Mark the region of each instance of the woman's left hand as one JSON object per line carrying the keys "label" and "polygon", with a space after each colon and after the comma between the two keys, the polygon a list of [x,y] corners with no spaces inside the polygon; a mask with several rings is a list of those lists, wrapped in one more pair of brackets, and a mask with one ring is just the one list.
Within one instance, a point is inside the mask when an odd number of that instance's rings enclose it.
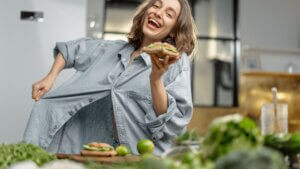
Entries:
{"label": "woman's left hand", "polygon": [[174,63],[178,60],[179,60],[179,56],[177,57],[171,57],[168,55],[167,54],[163,60],[160,60],[158,56],[156,55],[151,55],[152,69],[151,76],[152,80],[159,80],[162,76],[168,69],[169,65],[173,64]]}

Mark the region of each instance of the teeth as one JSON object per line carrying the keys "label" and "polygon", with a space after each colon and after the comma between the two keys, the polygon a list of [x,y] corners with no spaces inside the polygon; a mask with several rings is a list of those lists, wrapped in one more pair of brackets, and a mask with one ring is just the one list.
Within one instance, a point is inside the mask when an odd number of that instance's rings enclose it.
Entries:
{"label": "teeth", "polygon": [[148,20],[152,22],[155,24],[156,24],[156,25],[159,29],[160,25],[156,20],[155,20],[151,18],[151,19]]}

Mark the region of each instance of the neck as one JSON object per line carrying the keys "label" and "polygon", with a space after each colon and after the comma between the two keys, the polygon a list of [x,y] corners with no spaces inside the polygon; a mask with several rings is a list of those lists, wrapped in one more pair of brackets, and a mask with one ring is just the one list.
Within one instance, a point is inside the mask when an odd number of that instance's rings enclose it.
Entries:
{"label": "neck", "polygon": [[153,39],[152,39],[145,37],[144,37],[140,47],[139,47],[138,51],[141,51],[142,48],[151,44],[152,43],[158,41]]}
{"label": "neck", "polygon": [[148,38],[143,38],[143,40],[139,48],[138,48],[132,53],[131,57],[134,58],[139,55],[140,55],[141,52],[142,54],[142,50],[144,46],[147,46],[153,42],[155,41]]}

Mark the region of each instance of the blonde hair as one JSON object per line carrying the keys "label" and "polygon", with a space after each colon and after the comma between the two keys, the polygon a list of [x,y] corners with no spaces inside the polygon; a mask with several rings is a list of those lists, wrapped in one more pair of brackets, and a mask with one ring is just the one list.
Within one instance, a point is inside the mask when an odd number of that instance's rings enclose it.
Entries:
{"label": "blonde hair", "polygon": [[[180,13],[177,19],[177,21],[172,31],[174,38],[168,36],[164,41],[168,41],[169,42],[171,38],[171,41],[178,51],[187,53],[189,55],[193,55],[196,47],[197,47],[196,27],[194,21],[194,20],[192,16],[190,7],[187,1],[188,0],[178,0],[179,4],[180,2],[181,8]],[[138,7],[137,11],[134,16],[132,26],[130,31],[128,35],[128,39],[129,43],[133,44],[135,48],[139,48],[142,42],[143,38],[143,33],[142,29],[144,21],[146,17],[146,11],[158,0],[146,0]]]}

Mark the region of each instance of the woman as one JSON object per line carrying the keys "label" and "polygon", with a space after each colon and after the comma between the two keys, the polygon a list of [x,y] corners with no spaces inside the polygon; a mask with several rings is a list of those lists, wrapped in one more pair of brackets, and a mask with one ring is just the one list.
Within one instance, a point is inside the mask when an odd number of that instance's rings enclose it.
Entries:
{"label": "woman", "polygon": [[[78,153],[84,144],[94,141],[100,141],[109,143],[115,146],[122,144],[127,145],[133,153],[137,154],[136,143],[142,139],[152,139],[155,144],[154,154],[159,154],[172,146],[172,139],[184,131],[192,116],[192,107],[190,77],[190,65],[188,55],[192,54],[196,41],[193,21],[187,0],[151,0],[143,3],[139,8],[133,20],[133,25],[128,37],[129,43],[124,41],[107,41],[88,38],[83,38],[63,43],[57,43],[54,51],[55,61],[49,74],[41,80],[33,84],[32,97],[37,101],[34,106],[24,135],[24,140],[38,145],[51,152],[62,153]],[[142,52],[143,47],[158,41],[166,41],[173,44],[180,52],[182,56],[173,58],[166,56],[163,61],[156,56]],[[56,77],[63,68],[74,68],[78,71],[71,79],[55,90],[48,93]]]}

